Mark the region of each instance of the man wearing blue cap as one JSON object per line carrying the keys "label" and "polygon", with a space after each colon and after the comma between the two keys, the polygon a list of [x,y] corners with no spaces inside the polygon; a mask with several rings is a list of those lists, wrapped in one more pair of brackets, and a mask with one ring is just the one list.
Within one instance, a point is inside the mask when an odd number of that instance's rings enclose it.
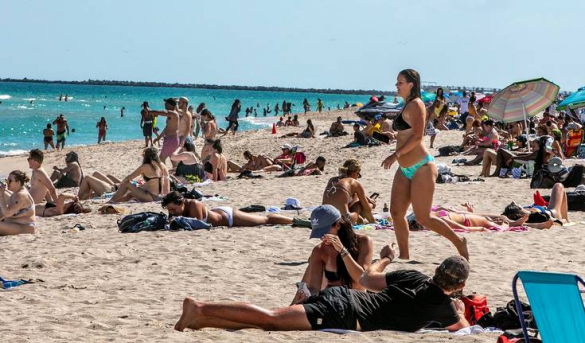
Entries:
{"label": "man wearing blue cap", "polygon": [[[380,259],[364,272],[360,280],[361,285],[374,293],[368,293],[343,287],[330,287],[309,298],[301,304],[275,309],[265,309],[251,304],[241,303],[214,303],[200,302],[188,297],[183,301],[183,312],[174,329],[180,331],[188,328],[196,330],[208,327],[222,328],[236,330],[250,328],[278,331],[338,329],[366,331],[381,330],[392,330],[413,332],[423,328],[444,328],[453,331],[469,326],[464,315],[464,307],[460,300],[451,300],[450,295],[463,289],[470,272],[469,264],[462,256],[453,256],[448,258],[437,268],[432,279],[415,270],[400,270],[386,273],[382,271],[391,263],[395,255],[394,249],[387,245],[380,251]],[[319,237],[330,230],[332,225],[340,218],[339,212],[330,211],[320,215],[318,219],[312,215],[312,237]]]}

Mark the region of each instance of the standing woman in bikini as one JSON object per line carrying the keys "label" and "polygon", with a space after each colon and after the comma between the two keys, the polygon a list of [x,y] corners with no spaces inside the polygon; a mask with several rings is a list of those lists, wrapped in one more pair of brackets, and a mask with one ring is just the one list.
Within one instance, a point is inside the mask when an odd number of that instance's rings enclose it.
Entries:
{"label": "standing woman in bikini", "polygon": [[203,109],[201,113],[201,118],[204,122],[203,127],[203,132],[204,144],[201,153],[201,160],[205,163],[206,158],[212,154],[213,150],[213,145],[215,141],[217,133],[217,123],[213,114],[207,109]]}
{"label": "standing woman in bikini", "polygon": [[35,234],[35,202],[25,187],[25,184],[30,181],[27,175],[21,171],[17,170],[11,172],[7,179],[7,183],[0,183],[0,236],[9,235],[26,234],[24,233]]}
{"label": "standing woman in bikini", "polygon": [[390,169],[394,163],[398,161],[399,167],[393,181],[391,197],[391,215],[393,219],[397,242],[399,247],[400,259],[410,259],[408,236],[409,231],[406,213],[411,203],[418,222],[424,227],[440,234],[451,241],[463,257],[469,259],[466,239],[455,234],[445,222],[431,215],[431,210],[436,179],[438,174],[434,159],[425,147],[423,138],[425,129],[426,110],[420,96],[420,75],[416,70],[406,69],[399,73],[396,84],[398,95],[405,99],[405,104],[402,111],[396,118],[393,124],[393,128],[397,133],[397,142],[396,151],[382,162],[383,169]]}

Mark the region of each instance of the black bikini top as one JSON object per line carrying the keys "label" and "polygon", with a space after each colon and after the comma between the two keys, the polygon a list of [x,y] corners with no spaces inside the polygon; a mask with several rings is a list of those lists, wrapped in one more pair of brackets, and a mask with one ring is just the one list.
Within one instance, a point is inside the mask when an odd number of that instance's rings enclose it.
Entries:
{"label": "black bikini top", "polygon": [[148,183],[149,181],[158,179],[159,181],[159,192],[162,192],[163,185],[162,184],[162,177],[148,177],[144,174],[142,174],[144,181]]}
{"label": "black bikini top", "polygon": [[337,272],[331,271],[329,271],[325,269],[324,272],[326,279],[331,282],[335,282],[340,280],[342,279],[338,276]]}
{"label": "black bikini top", "polygon": [[398,131],[402,131],[406,130],[411,129],[411,125],[410,125],[404,120],[403,116],[403,112],[404,108],[403,109],[399,114],[394,121],[392,125],[393,130]]}

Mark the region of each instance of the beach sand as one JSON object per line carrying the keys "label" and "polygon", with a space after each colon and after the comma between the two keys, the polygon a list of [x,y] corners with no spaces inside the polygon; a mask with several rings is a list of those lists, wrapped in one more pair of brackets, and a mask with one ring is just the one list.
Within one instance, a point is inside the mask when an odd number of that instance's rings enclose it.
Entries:
{"label": "beach sand", "polygon": [[[257,330],[230,331],[213,329],[198,331],[175,332],[173,327],[181,312],[183,298],[187,296],[209,301],[245,301],[269,308],[288,306],[296,291],[295,282],[300,281],[312,248],[318,241],[309,239],[309,229],[284,227],[228,228],[191,232],[158,232],[131,234],[118,234],[116,222],[121,216],[95,213],[105,200],[90,201],[91,214],[40,219],[37,234],[14,237],[0,237],[0,275],[8,279],[41,279],[45,281],[0,292],[0,329],[4,341],[33,341],[138,342],[142,341],[211,342],[339,341],[348,342],[496,342],[496,333],[461,337],[446,333],[412,334],[383,331],[341,336],[318,332],[265,332]],[[286,142],[300,145],[310,161],[321,155],[327,158],[326,175],[282,179],[268,173],[264,179],[246,180],[233,179],[201,188],[203,194],[220,194],[229,200],[205,205],[228,205],[243,207],[252,204],[283,206],[285,199],[290,196],[298,198],[304,206],[319,206],[325,185],[346,158],[358,158],[362,163],[362,181],[368,193],[380,192],[378,212],[389,202],[391,183],[397,166],[386,172],[379,165],[392,150],[392,146],[351,149],[338,149],[351,140],[350,136],[330,139],[276,139],[268,129],[226,137],[224,151],[229,158],[242,162],[244,150],[275,156],[279,153],[278,146]],[[520,269],[545,270],[585,274],[585,253],[580,238],[583,225],[517,233],[465,233],[468,240],[472,270],[465,292],[487,295],[492,312],[512,299],[511,283],[513,275]],[[468,201],[475,204],[477,211],[499,213],[512,201],[525,205],[533,203],[528,180],[488,178],[485,182],[437,185],[434,204],[455,206]],[[85,174],[97,170],[123,177],[139,165],[142,142],[128,142],[76,148]],[[393,262],[387,270],[406,268],[419,270],[430,275],[443,259],[457,252],[446,239],[432,232],[411,232],[410,239],[412,262]],[[312,114],[318,132],[325,131],[338,114],[348,119],[356,119],[352,112]],[[376,255],[383,246],[395,240],[394,231],[361,231],[374,239]],[[437,137],[436,146],[460,144],[461,132],[446,132]],[[24,156],[0,159],[1,171],[27,165]],[[64,152],[47,154],[45,165],[47,172],[56,164],[63,165],[64,156]],[[123,205],[133,212],[162,210],[159,204],[133,204]],[[479,175],[480,167],[452,167],[456,174]],[[572,222],[585,221],[584,213],[570,212]],[[79,222],[86,227],[86,231],[72,232],[68,229]],[[304,128],[278,129],[278,134],[300,131]],[[451,158],[438,158],[451,166]],[[308,217],[309,212],[300,212],[299,217]],[[302,125],[306,116],[300,115]]]}

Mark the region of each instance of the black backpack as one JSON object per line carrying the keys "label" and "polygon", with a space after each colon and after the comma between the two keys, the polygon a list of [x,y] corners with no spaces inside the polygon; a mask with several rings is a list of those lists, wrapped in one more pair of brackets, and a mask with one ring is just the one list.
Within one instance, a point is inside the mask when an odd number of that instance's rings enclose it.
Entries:
{"label": "black backpack", "polygon": [[167,217],[164,213],[144,212],[128,215],[117,221],[120,232],[125,233],[134,233],[142,231],[150,231],[163,230],[167,222]]}
{"label": "black backpack", "polygon": [[[517,329],[521,328],[519,316],[516,309],[515,300],[511,300],[504,308],[498,308],[495,314],[488,313],[479,320],[477,324],[483,327],[495,327],[504,331]],[[520,301],[525,322],[528,328],[537,329],[536,323],[532,313],[530,305]]]}
{"label": "black backpack", "polygon": [[439,153],[439,156],[450,156],[455,153],[459,153],[463,151],[462,147],[454,145],[450,146],[447,146],[441,147],[438,149]]}

